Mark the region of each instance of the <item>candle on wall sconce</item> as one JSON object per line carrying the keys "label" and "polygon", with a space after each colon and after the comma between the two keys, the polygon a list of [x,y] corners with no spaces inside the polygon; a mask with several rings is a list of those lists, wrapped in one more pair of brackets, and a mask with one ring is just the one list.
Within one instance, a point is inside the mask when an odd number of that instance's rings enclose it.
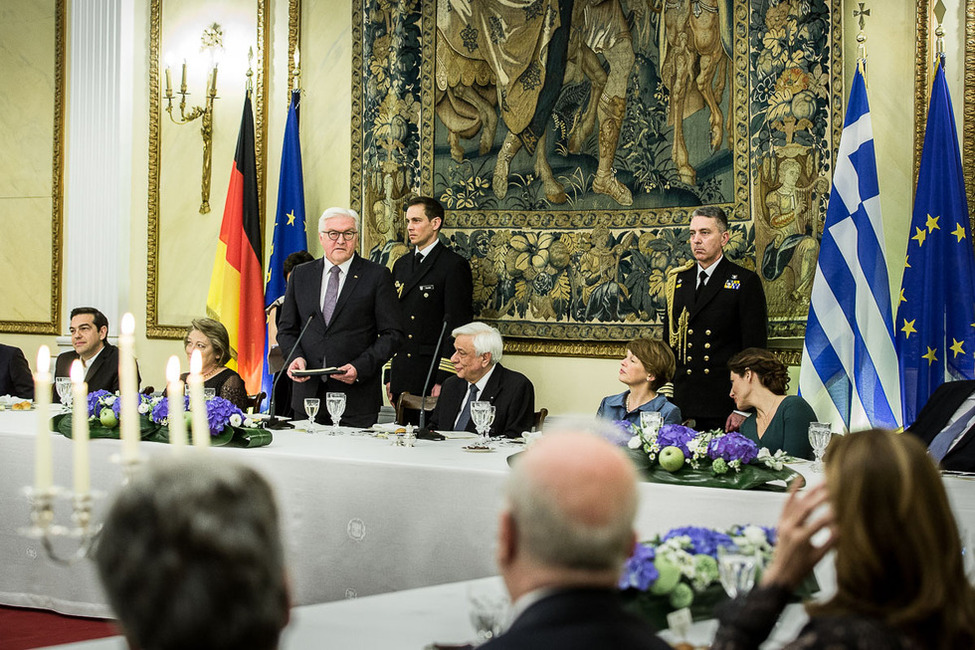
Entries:
{"label": "candle on wall sconce", "polygon": [[167,99],[171,99],[173,95],[172,90],[171,71],[173,60],[173,55],[169,52],[166,56],[165,78],[166,86],[166,92],[165,96]]}
{"label": "candle on wall sconce", "polygon": [[166,70],[167,87],[165,97],[167,101],[166,111],[175,125],[184,125],[202,117],[200,130],[203,140],[203,155],[200,214],[206,214],[210,212],[209,200],[210,196],[212,169],[212,148],[214,103],[217,93],[216,83],[219,54],[223,47],[223,32],[220,24],[214,23],[202,31],[201,48],[209,53],[210,69],[207,74],[204,89],[204,106],[197,106],[187,109],[186,103],[187,91],[187,59],[183,58],[180,90],[179,115],[175,117],[173,109],[173,98],[170,88],[170,75],[168,62]]}

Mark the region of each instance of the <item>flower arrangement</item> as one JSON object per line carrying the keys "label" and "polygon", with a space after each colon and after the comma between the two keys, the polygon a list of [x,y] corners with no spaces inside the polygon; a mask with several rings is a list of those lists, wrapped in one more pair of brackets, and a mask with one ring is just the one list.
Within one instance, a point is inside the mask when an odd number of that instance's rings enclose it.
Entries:
{"label": "flower arrangement", "polygon": [[782,449],[773,453],[737,432],[725,432],[718,430],[699,432],[682,425],[666,424],[657,431],[650,431],[630,425],[632,435],[627,444],[637,455],[649,480],[659,482],[704,485],[714,487],[753,488],[776,480],[789,481],[799,474],[784,467],[791,459]]}
{"label": "flower arrangement", "polygon": [[[265,446],[272,441],[271,432],[259,428],[256,422],[229,401],[220,397],[213,397],[206,401],[207,419],[211,437],[211,444],[247,447]],[[87,407],[90,423],[90,438],[118,438],[121,400],[117,394],[104,390],[98,390],[88,394]],[[140,394],[138,407],[142,440],[169,443],[169,404],[166,395],[152,397]],[[52,429],[70,438],[72,422],[70,412],[52,417]],[[189,419],[189,398],[184,396],[184,414]]]}
{"label": "flower arrangement", "polygon": [[[759,567],[769,564],[777,540],[775,528],[752,525],[736,525],[726,531],[694,526],[675,528],[650,541],[638,543],[624,567],[618,586],[630,607],[649,619],[661,629],[666,627],[666,614],[676,609],[689,608],[695,621],[712,617],[714,607],[727,598],[719,579],[718,548],[723,547],[729,551],[757,557]],[[800,595],[809,595],[819,589],[814,580],[800,587]]]}

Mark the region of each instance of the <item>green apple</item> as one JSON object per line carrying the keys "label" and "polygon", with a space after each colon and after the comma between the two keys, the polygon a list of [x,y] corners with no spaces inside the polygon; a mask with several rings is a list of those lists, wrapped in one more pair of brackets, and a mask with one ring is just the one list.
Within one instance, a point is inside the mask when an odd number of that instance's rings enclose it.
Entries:
{"label": "green apple", "polygon": [[684,455],[681,449],[675,446],[667,446],[660,450],[658,458],[661,466],[666,470],[674,473],[683,467],[685,460]]}
{"label": "green apple", "polygon": [[654,561],[654,565],[658,572],[658,579],[650,586],[649,591],[656,595],[663,595],[668,594],[673,590],[680,580],[681,574],[679,567],[662,557],[657,556]]}
{"label": "green apple", "polygon": [[110,407],[105,407],[100,411],[99,418],[102,425],[107,428],[115,428],[118,424],[118,420],[113,411]]}
{"label": "green apple", "polygon": [[669,596],[669,604],[675,609],[681,609],[690,606],[694,600],[694,594],[691,586],[685,583],[678,583]]}

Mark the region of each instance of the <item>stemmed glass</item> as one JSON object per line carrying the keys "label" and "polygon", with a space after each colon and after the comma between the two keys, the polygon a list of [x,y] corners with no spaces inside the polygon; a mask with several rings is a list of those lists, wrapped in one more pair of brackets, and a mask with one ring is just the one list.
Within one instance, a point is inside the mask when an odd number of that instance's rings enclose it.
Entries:
{"label": "stemmed glass", "polygon": [[66,410],[71,410],[73,396],[72,391],[71,381],[69,377],[56,377],[55,382],[55,387],[61,403]]}
{"label": "stemmed glass", "polygon": [[326,396],[326,406],[333,423],[333,433],[337,433],[341,417],[346,407],[346,394],[342,392],[328,392]]}
{"label": "stemmed glass", "polygon": [[490,413],[492,406],[488,401],[475,401],[471,403],[471,418],[474,423],[477,432],[481,437],[478,444],[485,445],[489,442],[489,430],[491,422],[493,422],[493,417]]}
{"label": "stemmed glass", "polygon": [[728,596],[732,598],[753,588],[759,561],[756,556],[743,553],[737,548],[720,545],[717,548],[717,557],[720,582]]}
{"label": "stemmed glass", "polygon": [[808,429],[808,436],[810,444],[813,448],[815,459],[811,469],[820,473],[823,469],[822,459],[831,437],[831,428],[829,423],[811,422]]}
{"label": "stemmed glass", "polygon": [[320,398],[305,398],[303,403],[305,412],[309,420],[308,430],[310,432],[316,429],[315,418],[320,408]]}
{"label": "stemmed glass", "polygon": [[470,608],[470,619],[477,635],[478,644],[484,643],[500,634],[505,616],[509,603],[507,596],[493,583],[487,584],[469,584],[467,588],[467,595]]}

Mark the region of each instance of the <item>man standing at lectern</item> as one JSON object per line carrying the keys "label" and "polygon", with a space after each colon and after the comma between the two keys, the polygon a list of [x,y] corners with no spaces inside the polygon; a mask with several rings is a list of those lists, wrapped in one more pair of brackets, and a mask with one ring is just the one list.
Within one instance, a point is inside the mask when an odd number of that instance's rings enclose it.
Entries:
{"label": "man standing at lectern", "polygon": [[[319,219],[319,239],[325,253],[324,258],[295,267],[288,282],[278,330],[278,342],[286,359],[294,353],[286,372],[295,382],[292,403],[297,413],[304,413],[303,401],[307,397],[319,397],[324,407],[327,392],[345,392],[347,402],[342,422],[355,427],[368,427],[376,422],[381,402],[381,369],[403,342],[400,311],[389,270],[356,254],[360,221],[355,211],[343,208],[328,208]],[[317,369],[336,366],[340,372],[330,376],[300,377],[293,374],[296,370]],[[318,416],[322,422],[328,415],[323,407]],[[298,338],[307,324],[307,330],[299,343]]]}
{"label": "man standing at lectern", "polygon": [[665,341],[673,348],[677,363],[674,379],[674,403],[680,408],[684,418],[694,419],[698,430],[724,429],[726,421],[736,405],[729,395],[731,387],[727,362],[734,354],[748,347],[766,348],[767,344],[767,306],[761,282],[756,274],[723,257],[723,247],[730,239],[726,213],[718,206],[705,206],[693,211],[690,224],[690,246],[696,264],[669,271],[667,282],[668,310],[664,320]]}
{"label": "man standing at lectern", "polygon": [[[437,358],[427,395],[438,396],[443,382],[455,373],[450,358],[453,352],[452,330],[472,320],[472,277],[469,262],[438,239],[439,232],[444,222],[445,214],[443,206],[432,197],[415,197],[408,202],[406,213],[407,232],[414,249],[397,260],[391,271],[403,313],[404,346],[393,356],[386,386],[390,401],[393,405],[402,391],[421,396],[431,363]],[[437,343],[446,320],[446,330],[439,349]]]}

